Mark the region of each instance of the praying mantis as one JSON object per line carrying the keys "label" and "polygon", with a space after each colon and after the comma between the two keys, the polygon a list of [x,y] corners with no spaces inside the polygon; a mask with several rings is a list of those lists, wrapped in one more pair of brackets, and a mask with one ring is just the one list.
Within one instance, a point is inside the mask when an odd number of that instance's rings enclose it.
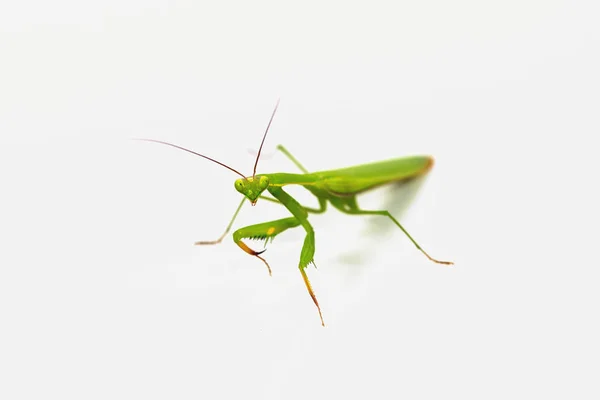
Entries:
{"label": "praying mantis", "polygon": [[[217,240],[197,241],[194,245],[212,245],[220,243],[229,232],[244,203],[247,199],[253,206],[261,199],[282,205],[291,213],[290,217],[243,227],[233,232],[233,240],[244,252],[261,260],[266,266],[270,276],[272,273],[269,264],[261,255],[266,249],[256,252],[242,240],[247,239],[272,240],[276,236],[289,229],[301,226],[306,234],[302,248],[298,267],[306,287],[318,311],[321,325],[325,326],[319,303],[306,273],[306,269],[310,264],[314,264],[315,244],[315,232],[309,221],[309,214],[325,213],[328,203],[341,212],[352,215],[377,215],[389,218],[428,259],[438,264],[453,265],[451,261],[441,261],[432,257],[417,243],[403,226],[386,210],[362,210],[357,203],[357,195],[387,184],[405,182],[425,174],[433,167],[433,158],[429,156],[412,156],[376,162],[338,169],[314,172],[310,172],[282,145],[276,146],[302,173],[284,173],[256,174],[258,163],[264,143],[279,105],[278,100],[261,141],[254,165],[252,176],[246,176],[226,164],[204,155],[174,144],[154,139],[136,139],[170,146],[201,157],[226,168],[240,176],[234,183],[235,188],[243,197],[223,234]],[[316,197],[320,208],[313,208],[304,206],[286,192],[283,187],[289,185],[300,185]],[[262,195],[266,190],[272,197]]]}

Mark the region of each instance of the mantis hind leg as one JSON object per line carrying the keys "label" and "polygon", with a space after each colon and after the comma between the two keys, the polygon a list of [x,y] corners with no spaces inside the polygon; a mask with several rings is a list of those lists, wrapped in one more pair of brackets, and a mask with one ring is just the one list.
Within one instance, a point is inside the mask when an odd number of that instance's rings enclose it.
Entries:
{"label": "mantis hind leg", "polygon": [[442,261],[432,257],[415,241],[405,228],[400,224],[398,220],[391,215],[387,210],[363,210],[358,207],[355,196],[345,199],[337,198],[339,199],[331,200],[333,205],[341,211],[348,214],[355,215],[379,215],[388,217],[411,241],[416,247],[419,250],[430,260],[436,263],[447,265],[452,265],[455,263],[448,261]]}
{"label": "mantis hind leg", "polygon": [[270,275],[272,275],[271,268],[265,259],[260,256],[265,250],[260,251],[256,251],[250,248],[242,239],[259,240],[264,240],[265,242],[270,239],[273,240],[275,236],[290,228],[300,225],[300,222],[294,217],[291,217],[282,219],[244,227],[234,232],[233,237],[234,242],[245,252],[260,259],[266,266]]}

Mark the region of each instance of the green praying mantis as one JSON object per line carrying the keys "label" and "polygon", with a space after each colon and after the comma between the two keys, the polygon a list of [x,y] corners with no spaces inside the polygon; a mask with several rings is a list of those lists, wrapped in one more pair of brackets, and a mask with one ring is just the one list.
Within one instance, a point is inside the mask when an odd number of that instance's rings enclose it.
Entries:
{"label": "green praying mantis", "polygon": [[[271,269],[268,263],[261,255],[265,250],[255,251],[246,244],[243,239],[269,240],[289,229],[300,226],[305,230],[306,234],[300,255],[299,269],[307,289],[318,311],[322,327],[325,326],[320,307],[305,270],[310,264],[314,264],[315,242],[315,232],[308,219],[309,213],[317,214],[324,213],[328,202],[341,212],[352,215],[379,215],[389,218],[429,260],[439,264],[452,265],[451,261],[441,261],[432,257],[417,243],[403,226],[387,210],[362,210],[357,203],[357,195],[383,185],[408,181],[425,174],[433,167],[433,158],[429,156],[413,156],[393,159],[333,170],[310,172],[281,144],[276,147],[301,170],[300,174],[288,173],[256,174],[258,164],[263,146],[279,104],[278,100],[261,141],[254,165],[252,176],[246,176],[231,167],[212,158],[177,145],[153,139],[136,139],[170,146],[196,155],[227,168],[241,177],[234,182],[235,189],[244,196],[238,206],[224,233],[216,240],[195,242],[196,245],[212,245],[220,243],[229,232],[246,199],[254,206],[259,198],[282,205],[291,213],[290,217],[248,226],[236,230],[233,234],[233,240],[244,252],[261,260],[266,266],[271,276]],[[319,209],[303,206],[282,188],[287,185],[301,185],[318,199]],[[262,195],[266,189],[273,197]]]}

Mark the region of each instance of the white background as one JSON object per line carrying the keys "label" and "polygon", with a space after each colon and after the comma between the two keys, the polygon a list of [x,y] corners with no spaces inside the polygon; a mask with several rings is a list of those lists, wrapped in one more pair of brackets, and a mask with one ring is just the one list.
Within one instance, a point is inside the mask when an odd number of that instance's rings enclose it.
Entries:
{"label": "white background", "polygon": [[[118,1],[13,2],[0,8],[0,398],[7,399],[36,398],[88,399],[353,398],[464,399],[599,398],[599,386],[598,269],[598,147],[600,92],[600,30],[594,2],[573,1],[277,2]],[[201,248],[191,243],[220,235],[241,197],[232,187],[236,175],[214,164],[164,146],[129,140],[135,136],[167,140],[207,154],[250,175],[259,141],[278,96],[281,100],[258,172],[295,172],[294,166],[274,150],[282,142],[312,171],[413,154],[433,154],[437,161],[406,212],[400,214],[403,193],[384,189],[360,199],[366,208],[390,207],[432,256],[456,261],[453,268],[432,264],[386,221],[346,216],[334,211],[310,218],[317,232],[316,269],[308,269],[328,326],[323,328],[296,268],[304,233],[297,229],[278,236],[265,253],[274,271],[271,279],[261,263],[239,250],[228,236],[220,246]],[[235,228],[287,215],[275,205],[260,202],[256,207],[245,207]],[[306,205],[316,202],[301,190],[290,190]]]}

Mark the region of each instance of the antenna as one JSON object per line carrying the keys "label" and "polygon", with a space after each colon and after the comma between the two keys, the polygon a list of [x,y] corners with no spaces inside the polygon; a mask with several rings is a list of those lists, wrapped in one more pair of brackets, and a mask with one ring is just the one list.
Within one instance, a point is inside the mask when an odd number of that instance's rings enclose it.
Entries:
{"label": "antenna", "polygon": [[[152,139],[136,138],[132,139],[135,140],[152,142],[161,144],[173,147],[190,153],[201,157],[220,165],[234,172],[242,177],[242,178],[246,179],[246,177],[238,171],[227,165],[209,157],[193,151],[177,145],[170,143],[162,141]],[[260,156],[260,151],[259,154]]]}
{"label": "antenna", "polygon": [[280,100],[278,99],[267,127],[262,139],[261,145],[260,145],[256,159],[254,166],[253,175],[253,179],[255,176],[257,167],[261,152],[268,132],[272,122],[275,114],[279,105]]}

